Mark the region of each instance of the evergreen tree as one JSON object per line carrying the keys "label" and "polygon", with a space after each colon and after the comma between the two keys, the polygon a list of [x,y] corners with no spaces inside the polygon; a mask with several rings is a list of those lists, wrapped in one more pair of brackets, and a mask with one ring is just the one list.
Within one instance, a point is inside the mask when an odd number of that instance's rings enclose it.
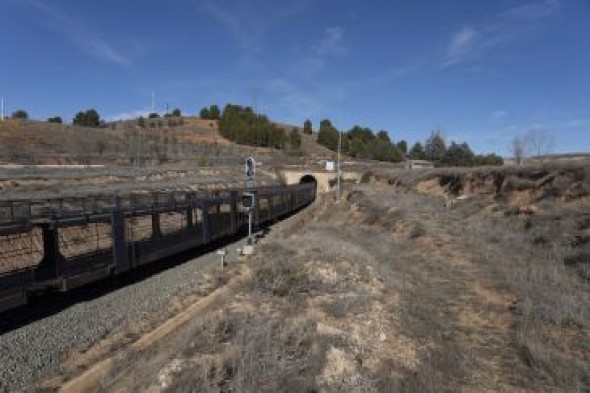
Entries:
{"label": "evergreen tree", "polygon": [[54,116],[56,117],[51,117],[47,119],[47,122],[52,123],[58,124],[62,124],[63,122],[62,118],[59,116]]}
{"label": "evergreen tree", "polygon": [[214,104],[210,106],[209,111],[209,119],[215,120],[219,120],[221,114],[220,111],[219,107],[216,105]]}
{"label": "evergreen tree", "polygon": [[312,124],[310,120],[308,119],[306,120],[305,121],[303,127],[303,133],[306,134],[312,134]]}
{"label": "evergreen tree", "polygon": [[338,147],[339,133],[332,125],[328,119],[325,119],[320,122],[320,127],[318,133],[318,137],[317,142],[331,150],[336,151]]}
{"label": "evergreen tree", "polygon": [[16,119],[20,119],[25,120],[29,118],[28,114],[25,110],[19,109],[12,113],[12,118]]}
{"label": "evergreen tree", "polygon": [[424,151],[424,149],[421,143],[420,142],[416,142],[410,150],[409,155],[410,158],[416,160],[424,160],[426,159],[426,155]]}
{"label": "evergreen tree", "polygon": [[468,145],[465,143],[458,144],[453,141],[440,161],[443,165],[456,166],[473,166],[475,163],[475,156]]}
{"label": "evergreen tree", "polygon": [[377,139],[381,140],[382,141],[391,142],[388,132],[386,130],[382,130],[377,133]]}
{"label": "evergreen tree", "polygon": [[289,136],[290,144],[292,149],[297,150],[301,149],[301,147],[302,141],[301,136],[297,128],[293,127],[291,131]]}
{"label": "evergreen tree", "polygon": [[211,119],[211,117],[210,112],[208,108],[205,107],[201,109],[199,113],[199,117],[202,119]]}
{"label": "evergreen tree", "polygon": [[401,153],[406,154],[408,153],[408,145],[406,140],[400,140],[397,144],[397,148],[399,149]]}
{"label": "evergreen tree", "polygon": [[222,136],[237,143],[255,146],[268,147],[272,147],[280,149],[285,147],[286,137],[284,129],[272,124],[266,116],[255,114],[251,108],[228,104],[224,108],[219,120],[219,131]]}
{"label": "evergreen tree", "polygon": [[439,161],[445,156],[446,152],[446,144],[442,135],[441,131],[436,131],[431,133],[431,135],[428,139],[425,144],[425,152],[427,159],[434,161]]}
{"label": "evergreen tree", "polygon": [[101,124],[100,117],[98,113],[95,109],[90,109],[85,111],[81,111],[76,114],[73,120],[73,124],[75,125],[89,127],[97,127]]}
{"label": "evergreen tree", "polygon": [[504,161],[503,158],[493,153],[485,155],[479,155],[475,156],[475,165],[483,165],[496,166],[500,166],[504,165]]}

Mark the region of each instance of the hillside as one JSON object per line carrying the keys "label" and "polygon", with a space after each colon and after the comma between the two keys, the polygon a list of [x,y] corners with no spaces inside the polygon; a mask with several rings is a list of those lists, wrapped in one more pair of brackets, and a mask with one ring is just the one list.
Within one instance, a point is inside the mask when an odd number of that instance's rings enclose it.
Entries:
{"label": "hillside", "polygon": [[145,119],[145,127],[139,127],[136,121],[128,121],[109,124],[104,128],[91,128],[34,121],[10,120],[0,123],[0,164],[91,164],[114,165],[146,164],[150,165],[174,162],[200,166],[215,165],[231,165],[239,163],[245,155],[254,154],[269,163],[279,156],[283,162],[287,159],[282,151],[271,149],[237,145],[220,136],[215,121],[187,117],[180,119],[174,119],[170,126],[166,123],[171,119]]}
{"label": "hillside", "polygon": [[[325,159],[330,158],[335,159],[337,153],[317,143],[317,138],[318,134],[314,133],[311,135],[303,133],[303,127],[296,127],[298,130],[302,138],[302,149],[304,156],[314,160],[321,159]],[[294,127],[294,126],[286,124],[280,123],[274,123],[278,126],[284,129],[287,133],[291,131]]]}

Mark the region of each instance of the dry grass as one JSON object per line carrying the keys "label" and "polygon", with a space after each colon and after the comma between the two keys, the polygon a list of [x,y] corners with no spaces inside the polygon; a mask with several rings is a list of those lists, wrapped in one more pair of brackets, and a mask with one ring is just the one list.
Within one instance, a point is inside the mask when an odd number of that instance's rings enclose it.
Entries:
{"label": "dry grass", "polygon": [[[165,391],[233,392],[268,392],[291,391],[311,392],[315,390],[314,375],[318,373],[323,361],[321,351],[314,351],[313,347],[318,345],[313,323],[274,319],[262,315],[228,312],[220,313],[213,321],[207,321],[191,339],[189,346],[182,353],[183,365],[166,387]],[[166,374],[160,374],[160,380],[165,382]]]}
{"label": "dry grass", "polygon": [[[323,198],[307,213],[266,237],[257,247],[257,254],[246,263],[252,272],[215,312],[205,315],[178,336],[172,350],[158,352],[157,372],[141,379],[141,389],[156,388],[171,391],[252,392],[256,391],[289,392],[293,391],[326,392],[587,391],[590,387],[590,292],[585,271],[590,218],[582,203],[584,195],[566,200],[567,192],[535,194],[535,209],[528,213],[505,214],[516,206],[513,193],[557,187],[561,190],[572,190],[572,182],[585,189],[585,178],[572,176],[570,184],[555,182],[562,174],[527,179],[528,186],[510,187],[482,178],[476,180],[485,191],[490,184],[494,192],[486,193],[459,177],[460,190],[470,190],[469,198],[446,204],[451,188],[430,188],[435,195],[396,194],[390,186],[362,184],[353,186],[338,206]],[[144,368],[142,355],[136,359],[135,369]]]}
{"label": "dry grass", "polygon": [[162,119],[150,121],[144,129],[140,127],[133,121],[114,123],[105,128],[92,128],[33,121],[18,121],[8,120],[0,124],[0,163],[37,164],[98,164],[119,166],[132,165],[161,165],[167,163],[189,162],[194,166],[226,165],[241,162],[239,158],[251,153],[265,162],[271,162],[278,157],[286,159],[284,154],[273,149],[242,146],[229,142],[219,134],[216,123],[193,118],[183,118],[182,120]]}
{"label": "dry grass", "polygon": [[[584,273],[589,259],[577,259],[580,243],[571,240],[580,238],[578,223],[589,217],[587,210],[577,211],[557,210],[554,204],[550,213],[538,213],[531,217],[507,216],[491,220],[486,227],[475,221],[467,223],[468,240],[480,245],[480,262],[502,275],[503,279],[495,281],[494,286],[507,288],[515,294],[515,300],[509,307],[515,316],[514,333],[514,345],[519,351],[520,358],[535,374],[540,380],[565,390],[582,391],[590,386],[590,348],[588,335],[590,324],[590,289],[588,280]],[[571,214],[576,214],[573,220]]]}

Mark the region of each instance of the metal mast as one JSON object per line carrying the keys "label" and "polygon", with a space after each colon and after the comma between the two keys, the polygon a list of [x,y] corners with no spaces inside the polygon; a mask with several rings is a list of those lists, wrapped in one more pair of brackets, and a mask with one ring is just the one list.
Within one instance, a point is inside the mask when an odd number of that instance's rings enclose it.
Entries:
{"label": "metal mast", "polygon": [[341,197],[341,178],[340,180],[341,174],[340,165],[341,145],[341,140],[342,132],[338,130],[339,134],[338,144],[337,163],[337,202],[339,202]]}

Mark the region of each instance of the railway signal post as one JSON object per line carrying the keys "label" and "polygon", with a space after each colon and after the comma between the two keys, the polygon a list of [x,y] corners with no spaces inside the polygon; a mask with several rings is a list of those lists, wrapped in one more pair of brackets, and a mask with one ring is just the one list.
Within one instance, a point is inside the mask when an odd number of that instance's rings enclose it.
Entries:
{"label": "railway signal post", "polygon": [[256,171],[256,160],[250,156],[246,158],[245,171],[247,178],[247,191],[243,193],[242,198],[242,203],[244,207],[246,207],[248,214],[248,245],[253,245],[252,230],[252,224],[253,210],[255,207],[255,195],[252,191],[253,183],[254,176]]}

